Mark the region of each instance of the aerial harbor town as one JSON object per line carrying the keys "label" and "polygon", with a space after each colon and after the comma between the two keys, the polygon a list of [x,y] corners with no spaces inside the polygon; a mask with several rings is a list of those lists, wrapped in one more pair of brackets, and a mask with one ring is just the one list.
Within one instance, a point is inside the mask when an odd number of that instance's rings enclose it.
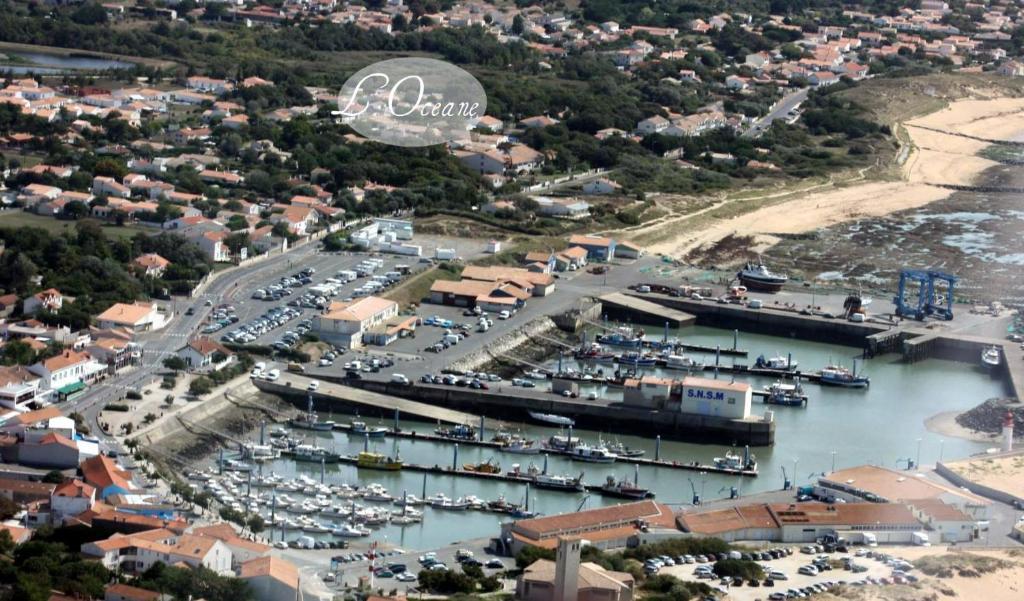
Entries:
{"label": "aerial harbor town", "polygon": [[0,601],[396,601],[410,599],[537,601],[1019,600],[1024,597],[1024,114],[1024,2],[1017,0],[714,0],[430,0],[67,0],[1,1],[0,28]]}

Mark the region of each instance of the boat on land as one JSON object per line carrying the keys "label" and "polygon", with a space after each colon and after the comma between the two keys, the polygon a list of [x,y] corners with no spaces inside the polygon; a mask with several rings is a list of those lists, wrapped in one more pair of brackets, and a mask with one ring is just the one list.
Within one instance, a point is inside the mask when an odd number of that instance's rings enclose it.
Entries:
{"label": "boat on land", "polygon": [[373,438],[380,438],[385,436],[387,432],[387,428],[380,426],[368,426],[365,422],[359,421],[353,421],[350,425],[350,433],[354,435],[363,436],[367,436]]}
{"label": "boat on land", "polygon": [[867,388],[870,383],[870,378],[839,365],[831,364],[821,369],[820,380],[821,385],[829,385],[850,388]]}
{"label": "boat on land", "polygon": [[1002,353],[999,347],[995,346],[989,346],[984,348],[981,354],[981,361],[983,366],[989,369],[993,369],[1000,366],[1002,362]]}
{"label": "boat on land", "polygon": [[737,279],[750,290],[754,291],[771,292],[778,292],[787,283],[788,279],[787,275],[772,272],[764,263],[760,261],[754,262],[748,262],[737,274]]}
{"label": "boat on land", "polygon": [[358,454],[356,462],[357,467],[361,468],[391,471],[397,471],[402,469],[403,463],[400,457],[390,457],[380,453],[368,451],[363,451]]}
{"label": "boat on land", "polygon": [[538,421],[557,426],[573,426],[575,423],[573,419],[563,416],[552,414],[530,411],[529,413],[530,417]]}
{"label": "boat on land", "polygon": [[604,496],[608,496],[618,498],[636,500],[640,500],[655,497],[654,493],[648,489],[642,488],[626,479],[616,480],[615,476],[608,476],[605,483],[598,489],[598,493]]}

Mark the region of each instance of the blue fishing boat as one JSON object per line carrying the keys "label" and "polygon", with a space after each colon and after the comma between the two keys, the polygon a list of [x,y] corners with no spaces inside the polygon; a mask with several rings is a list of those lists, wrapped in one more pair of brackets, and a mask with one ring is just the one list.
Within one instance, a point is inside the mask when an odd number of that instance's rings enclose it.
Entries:
{"label": "blue fishing boat", "polygon": [[610,333],[598,334],[595,340],[600,344],[628,348],[640,348],[643,344],[645,333],[643,330],[636,330],[626,327],[620,327],[615,331]]}
{"label": "blue fishing boat", "polygon": [[635,351],[632,351],[621,354],[617,359],[617,363],[637,367],[653,367],[657,365],[657,360],[655,357],[644,355]]}
{"label": "blue fishing boat", "polygon": [[842,366],[830,364],[821,370],[820,383],[823,385],[829,385],[850,388],[867,388],[870,383],[870,379],[866,376],[861,375],[856,373],[856,362],[853,371]]}

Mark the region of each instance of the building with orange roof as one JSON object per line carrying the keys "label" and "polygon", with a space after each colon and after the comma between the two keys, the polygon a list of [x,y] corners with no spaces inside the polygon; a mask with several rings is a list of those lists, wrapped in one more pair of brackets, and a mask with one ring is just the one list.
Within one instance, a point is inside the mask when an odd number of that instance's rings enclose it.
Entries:
{"label": "building with orange roof", "polygon": [[8,533],[15,544],[21,544],[31,539],[33,532],[31,529],[9,524],[0,524],[0,531],[5,531]]}
{"label": "building with orange roof", "polygon": [[51,516],[55,524],[62,524],[65,518],[76,516],[92,508],[96,498],[96,488],[78,479],[71,479],[55,487],[50,497]]}
{"label": "building with orange roof", "polygon": [[580,234],[571,236],[569,242],[570,246],[577,246],[586,250],[588,254],[588,259],[605,261],[615,256],[615,242],[612,238],[593,235],[584,235]]}
{"label": "building with orange roof", "polygon": [[528,291],[534,296],[546,296],[554,291],[555,279],[550,273],[537,273],[521,268],[501,266],[483,266],[467,265],[463,270],[461,275],[464,280],[474,280],[500,283],[507,282],[512,283],[523,289]]}
{"label": "building with orange roof", "polygon": [[131,474],[119,466],[111,458],[104,455],[98,455],[82,462],[80,466],[84,481],[96,488],[96,498],[103,499],[115,494],[127,494],[135,492],[137,488],[132,482]]}
{"label": "building with orange roof", "polygon": [[350,301],[336,301],[331,303],[324,313],[314,317],[312,321],[312,329],[323,340],[351,348],[356,348],[364,345],[363,334],[397,316],[399,311],[398,302],[374,296],[368,296]]}
{"label": "building with orange roof", "polygon": [[59,469],[73,468],[79,464],[80,458],[79,448],[76,442],[59,433],[51,432],[30,441],[26,440],[18,445],[18,462],[23,465],[40,468]]}
{"label": "building with orange roof", "polygon": [[189,533],[193,535],[210,537],[221,541],[231,550],[233,561],[236,565],[256,559],[267,557],[271,550],[270,546],[243,538],[238,535],[230,524],[223,522],[207,526],[195,527]]}
{"label": "building with orange roof", "polygon": [[912,503],[923,500],[938,500],[957,508],[979,520],[988,520],[991,509],[991,501],[962,488],[940,482],[913,471],[900,471],[873,465],[862,465],[833,472],[818,479],[818,485],[825,494],[848,501],[897,502]]}
{"label": "building with orange roof", "polygon": [[141,573],[158,563],[169,565],[182,564],[192,568],[202,566],[224,576],[232,573],[232,553],[223,542],[213,538],[178,533],[165,529],[151,529],[146,531],[130,534],[116,534],[107,539],[83,544],[80,551],[84,556],[97,559],[108,569],[131,573]]}
{"label": "building with orange roof", "polygon": [[154,253],[147,253],[135,258],[132,263],[143,271],[146,276],[155,277],[159,277],[163,274],[170,262],[158,254]]}
{"label": "building with orange roof", "polygon": [[642,528],[676,530],[675,517],[672,511],[667,505],[648,500],[583,511],[508,522],[502,525],[501,544],[513,555],[526,546],[554,549],[560,537],[584,538],[595,547],[605,549],[626,547],[637,541]]}
{"label": "building with orange roof", "polygon": [[107,584],[103,601],[162,601],[168,597],[158,592],[121,583]]}
{"label": "building with orange roof", "polygon": [[116,303],[98,316],[97,320],[99,327],[104,329],[125,328],[134,332],[141,332],[160,328],[163,324],[163,320],[159,313],[156,303],[135,302],[130,304],[124,303]]}
{"label": "building with orange roof", "polygon": [[75,394],[80,392],[100,374],[104,372],[105,366],[94,359],[89,353],[84,351],[64,350],[61,354],[38,361],[27,369],[33,373],[40,376],[42,387],[48,390],[55,391],[60,400],[64,400]]}
{"label": "building with orange roof", "polygon": [[37,313],[41,310],[46,310],[54,312],[59,311],[66,299],[60,291],[54,288],[41,291],[26,298],[23,303],[23,313],[27,315],[33,315]]}
{"label": "building with orange roof", "polygon": [[226,366],[236,357],[235,353],[208,337],[197,337],[192,339],[183,347],[177,351],[177,355],[182,358],[191,369],[199,369],[209,367],[216,370]]}
{"label": "building with orange roof", "polygon": [[245,581],[257,601],[276,601],[293,599],[297,598],[300,584],[298,569],[293,563],[281,558],[268,556],[247,561],[241,564],[237,577]]}

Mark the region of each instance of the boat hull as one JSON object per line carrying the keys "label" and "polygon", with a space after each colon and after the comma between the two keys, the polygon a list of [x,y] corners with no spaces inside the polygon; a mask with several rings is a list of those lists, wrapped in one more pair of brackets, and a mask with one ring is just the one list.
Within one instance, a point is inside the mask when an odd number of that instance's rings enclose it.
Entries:
{"label": "boat hull", "polygon": [[654,493],[650,491],[641,489],[637,490],[627,490],[604,488],[597,490],[600,495],[609,497],[632,500],[642,500],[656,497]]}
{"label": "boat hull", "polygon": [[777,292],[781,290],[785,282],[776,280],[765,280],[743,275],[742,273],[738,275],[739,282],[751,291],[770,292]]}

